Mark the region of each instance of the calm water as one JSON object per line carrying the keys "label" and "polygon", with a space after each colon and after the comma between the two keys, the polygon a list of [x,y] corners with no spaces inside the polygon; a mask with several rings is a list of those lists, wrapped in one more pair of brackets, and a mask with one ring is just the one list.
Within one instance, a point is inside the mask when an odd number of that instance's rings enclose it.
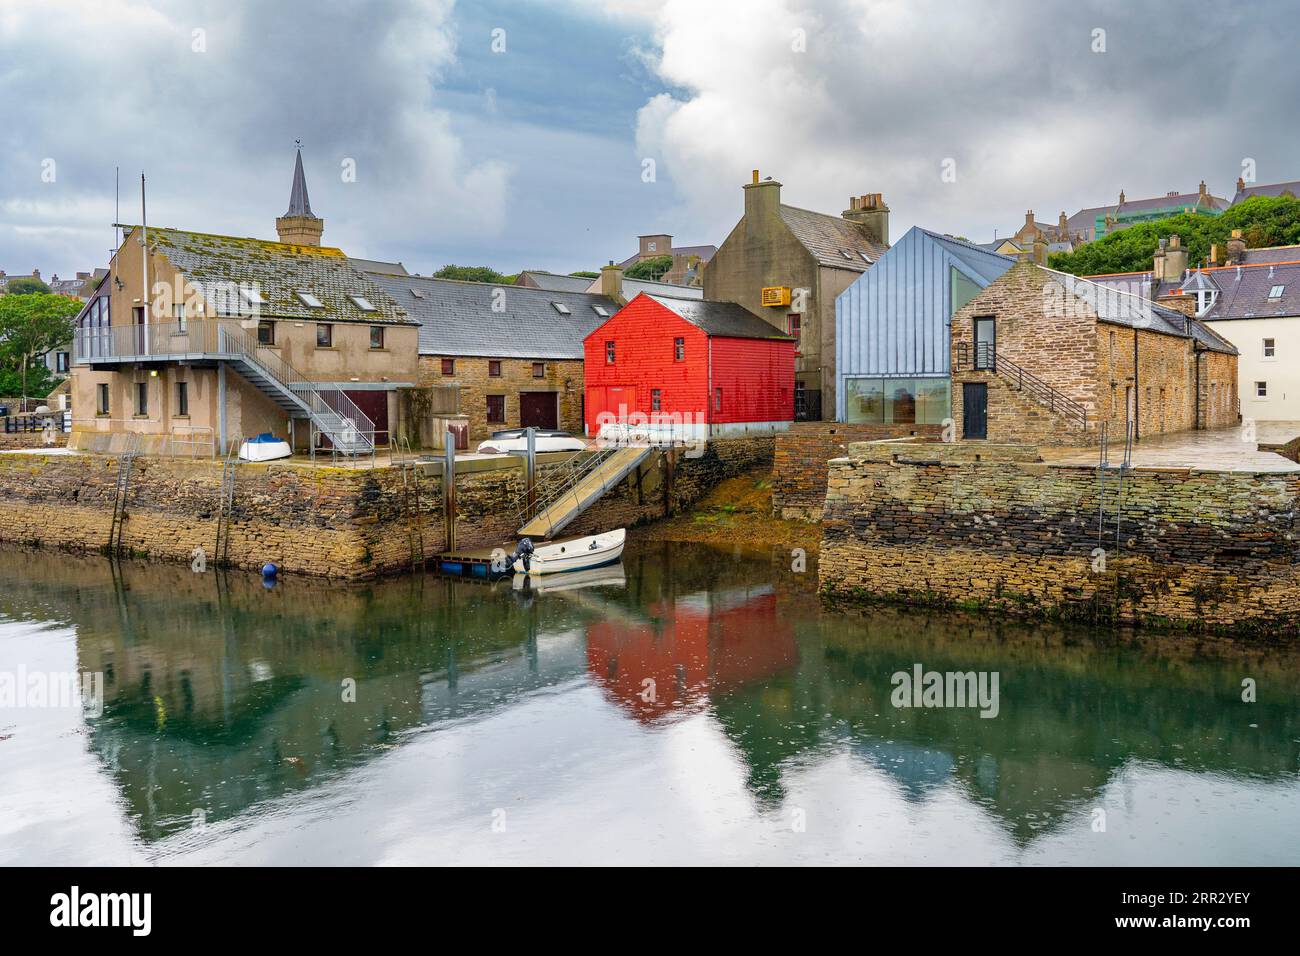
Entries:
{"label": "calm water", "polygon": [[[71,707],[0,707],[0,863],[426,864],[495,862],[1010,864],[1300,864],[1300,652],[1005,623],[985,618],[893,609],[846,615],[819,610],[810,574],[791,574],[784,556],[683,545],[633,544],[621,568],[545,594],[427,576],[353,588],[290,579],[269,590],[254,578],[41,553],[0,552],[0,673],[103,672],[106,694],[102,717]],[[890,676],[920,663],[926,670],[998,672],[999,715],[984,720],[975,709],[895,709]],[[1258,703],[1241,702],[1242,679],[1257,681]]]}

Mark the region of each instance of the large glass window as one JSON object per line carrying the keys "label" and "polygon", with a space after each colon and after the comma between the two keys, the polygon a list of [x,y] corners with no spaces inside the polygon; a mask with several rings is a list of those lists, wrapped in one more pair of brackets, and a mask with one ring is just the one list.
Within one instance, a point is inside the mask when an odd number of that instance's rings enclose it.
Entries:
{"label": "large glass window", "polygon": [[846,393],[845,421],[850,422],[901,424],[941,424],[951,413],[949,380],[945,378],[848,378],[845,383]]}
{"label": "large glass window", "polygon": [[950,315],[954,314],[976,297],[982,290],[976,283],[954,267],[950,267],[951,279],[951,301],[952,305]]}

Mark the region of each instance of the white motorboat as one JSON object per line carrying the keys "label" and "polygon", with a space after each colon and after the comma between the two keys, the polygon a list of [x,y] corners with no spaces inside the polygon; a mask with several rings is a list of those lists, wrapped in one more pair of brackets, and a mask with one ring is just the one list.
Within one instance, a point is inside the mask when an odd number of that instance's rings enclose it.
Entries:
{"label": "white motorboat", "polygon": [[[525,429],[510,429],[492,433],[490,437],[479,444],[477,452],[487,454],[500,454],[512,452],[527,452],[527,437]],[[582,439],[564,431],[538,429],[535,434],[535,449],[538,453],[572,451],[583,451],[588,444]]]}
{"label": "white motorboat", "polygon": [[245,461],[256,462],[292,457],[292,450],[288,442],[277,438],[270,433],[264,433],[241,443],[237,456]]}
{"label": "white motorboat", "polygon": [[538,545],[517,549],[513,569],[518,574],[538,575],[571,572],[597,567],[617,561],[622,555],[625,539],[625,529],[620,528],[606,533]]}

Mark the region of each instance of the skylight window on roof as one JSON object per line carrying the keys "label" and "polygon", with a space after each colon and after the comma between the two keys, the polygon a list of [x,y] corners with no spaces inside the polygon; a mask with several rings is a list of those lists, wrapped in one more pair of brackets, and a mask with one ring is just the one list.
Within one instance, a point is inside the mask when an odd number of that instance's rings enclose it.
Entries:
{"label": "skylight window on roof", "polygon": [[601,317],[608,317],[610,314],[607,309],[600,305],[593,305],[592,308],[597,315]]}
{"label": "skylight window on roof", "polygon": [[417,299],[424,299],[424,293],[419,290],[415,288],[410,288],[410,292],[413,297]]}
{"label": "skylight window on roof", "polygon": [[1270,290],[1268,297],[1271,300],[1281,299],[1286,286],[1278,284],[1280,285],[1273,285]]}
{"label": "skylight window on roof", "polygon": [[366,298],[362,296],[350,293],[348,297],[359,310],[363,312],[373,312],[377,311],[376,307]]}
{"label": "skylight window on roof", "polygon": [[842,257],[848,260],[852,261],[852,254],[848,250],[840,249],[839,251]]}
{"label": "skylight window on roof", "polygon": [[860,257],[865,263],[870,264],[872,261],[872,259],[862,252],[859,252]]}
{"label": "skylight window on roof", "polygon": [[304,290],[297,290],[296,294],[303,304],[309,308],[314,309],[322,309],[324,306],[321,300],[313,294]]}
{"label": "skylight window on roof", "polygon": [[255,287],[245,286],[241,286],[240,291],[241,297],[246,304],[258,306],[266,304],[266,300]]}
{"label": "skylight window on roof", "polygon": [[565,304],[558,302],[552,302],[552,305],[559,314],[563,315],[567,315],[571,314],[571,310]]}

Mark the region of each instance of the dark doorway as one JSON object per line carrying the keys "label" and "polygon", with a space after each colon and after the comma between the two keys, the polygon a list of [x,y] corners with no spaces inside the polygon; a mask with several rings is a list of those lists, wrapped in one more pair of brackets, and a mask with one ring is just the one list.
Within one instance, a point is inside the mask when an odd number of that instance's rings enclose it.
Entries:
{"label": "dark doorway", "polygon": [[390,445],[388,405],[388,392],[381,390],[345,390],[344,394],[374,423],[376,445]]}
{"label": "dark doorway", "polygon": [[987,383],[963,383],[963,439],[987,439]]}
{"label": "dark doorway", "polygon": [[558,406],[556,392],[520,392],[520,427],[535,427],[547,429],[558,429]]}

